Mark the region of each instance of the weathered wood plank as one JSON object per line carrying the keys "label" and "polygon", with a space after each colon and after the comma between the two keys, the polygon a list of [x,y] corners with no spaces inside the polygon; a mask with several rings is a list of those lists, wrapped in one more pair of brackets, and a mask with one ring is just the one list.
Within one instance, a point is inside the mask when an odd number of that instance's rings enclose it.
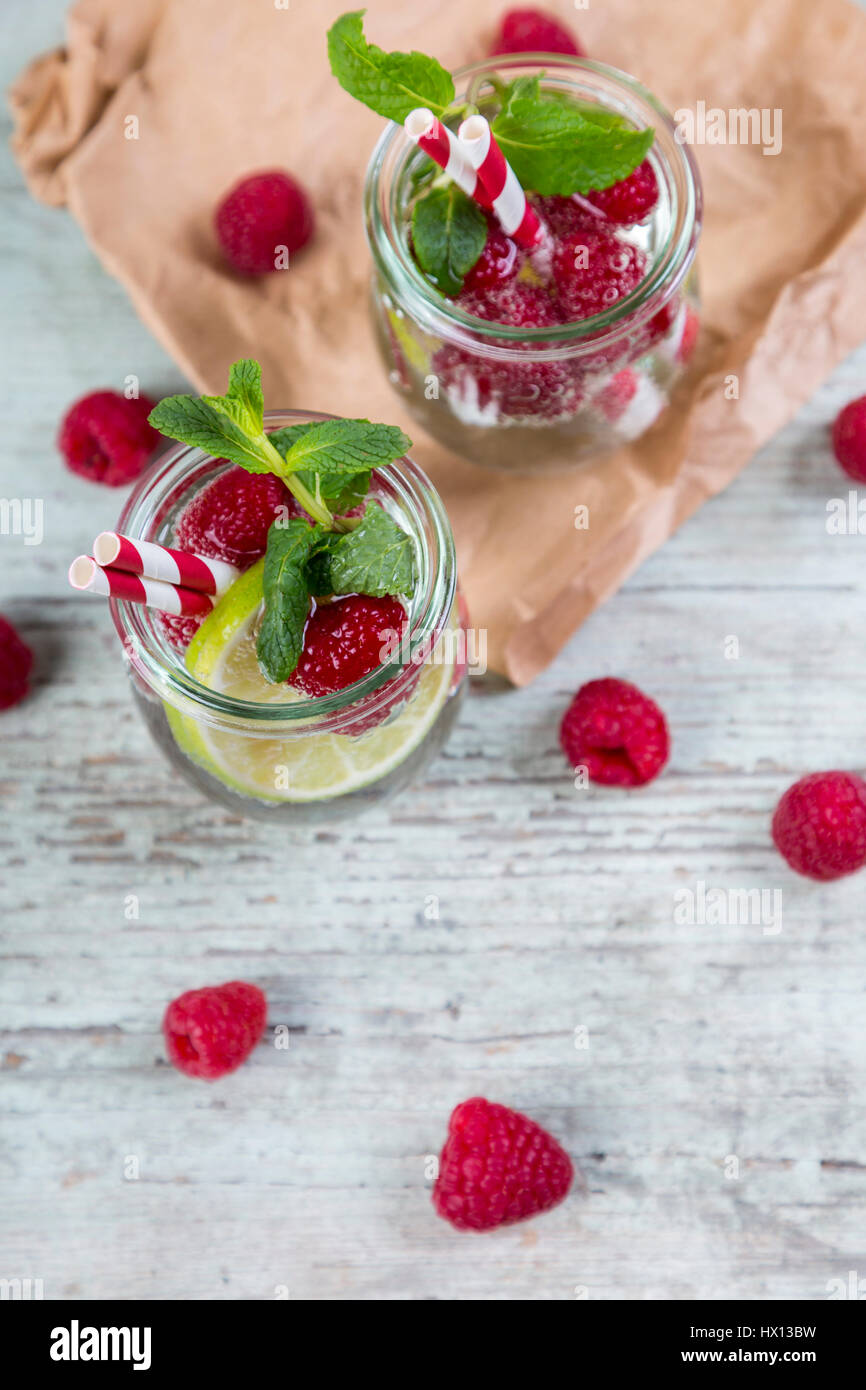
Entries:
{"label": "weathered wood plank", "polygon": [[[304,1298],[571,1299],[581,1287],[593,1298],[825,1297],[827,1280],[866,1269],[866,953],[862,878],[822,887],[790,876],[769,844],[768,821],[778,794],[801,770],[862,765],[866,662],[862,633],[865,537],[827,535],[826,501],[848,492],[828,453],[825,424],[866,379],[866,351],[856,354],[725,495],[707,506],[584,629],[533,688],[514,694],[492,680],[478,686],[451,743],[424,783],[359,826],[294,835],[234,819],[173,777],[137,720],[104,609],[65,595],[68,558],[116,516],[119,498],[65,474],[52,449],[57,419],[74,396],[134,371],[157,394],[179,380],[66,216],[30,203],[5,152],[2,274],[9,329],[0,379],[3,494],[44,497],[45,539],[38,547],[0,536],[0,603],[34,644],[39,660],[36,694],[4,719],[1,846],[3,966],[0,995],[5,1190],[1,1275],[43,1277],[47,1297],[270,1298],[279,1284]],[[479,1240],[457,1236],[431,1215],[422,1164],[440,1145],[450,1107],[473,1092],[512,1103],[550,1125],[578,1159],[583,1189],[545,1220]],[[635,795],[574,788],[557,746],[557,719],[580,681],[610,671],[633,677],[662,702],[676,735],[672,765],[662,780]],[[166,1000],[187,987],[234,976],[254,978],[269,992],[271,1021],[291,1028],[287,1052],[265,1041],[248,1067],[213,1089],[180,1079],[164,1061],[158,1026]],[[781,928],[678,924],[674,894],[697,886],[781,890]],[[59,35],[59,3],[4,8],[3,76]],[[140,919],[125,920],[127,894],[139,896]],[[739,637],[739,659],[724,659],[726,636]],[[141,1165],[137,1181],[123,1177],[128,1155]]]}

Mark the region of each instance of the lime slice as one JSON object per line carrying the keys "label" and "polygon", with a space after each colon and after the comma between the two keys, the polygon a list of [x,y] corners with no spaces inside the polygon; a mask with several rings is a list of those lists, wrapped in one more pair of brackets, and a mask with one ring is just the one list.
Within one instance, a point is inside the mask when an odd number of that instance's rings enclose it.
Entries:
{"label": "lime slice", "polygon": [[[248,796],[272,802],[308,802],[341,796],[379,781],[399,765],[421,744],[445,703],[454,679],[454,643],[456,611],[451,620],[451,639],[442,664],[425,664],[411,697],[381,724],[360,736],[315,731],[315,723],[299,724],[293,732],[269,736],[263,730],[230,732],[169,708],[167,713],[174,737],[185,753],[228,786]],[[187,651],[186,663],[191,675],[211,688],[234,698],[259,703],[287,705],[304,698],[290,686],[270,684],[262,675],[256,658],[255,631],[261,607],[263,562],[259,562],[233,585],[198,630]]]}
{"label": "lime slice", "polygon": [[425,375],[429,372],[431,364],[431,356],[414,336],[406,325],[405,317],[390,309],[387,316],[392,330],[396,339],[408,362],[421,374]]}

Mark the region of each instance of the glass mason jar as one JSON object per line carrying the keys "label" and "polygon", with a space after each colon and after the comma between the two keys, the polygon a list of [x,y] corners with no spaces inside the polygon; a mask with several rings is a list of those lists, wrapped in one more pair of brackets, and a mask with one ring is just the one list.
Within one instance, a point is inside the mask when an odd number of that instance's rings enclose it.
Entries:
{"label": "glass mason jar", "polygon": [[540,74],[542,89],[620,115],[636,128],[654,127],[656,135],[648,157],[659,186],[658,204],[646,220],[631,229],[616,229],[646,254],[649,269],[637,288],[606,311],[583,320],[544,328],[508,327],[470,315],[435,289],[418,267],[409,248],[407,214],[415,184],[427,160],[397,125],[389,125],[373,152],[365,183],[365,221],[373,259],[372,310],[378,344],[394,389],[428,433],[464,458],[492,468],[526,472],[569,468],[637,438],[660,416],[690,353],[697,327],[697,280],[693,264],[701,225],[702,199],[699,175],[691,151],[677,140],[672,117],[645,88],[622,72],[598,63],[556,55],[521,55],[486,60],[456,73],[457,101],[471,100],[484,111],[493,95],[483,78],[493,68],[502,80]]}
{"label": "glass mason jar", "polygon": [[[267,688],[268,699],[239,698],[237,682],[231,694],[202,683],[185,666],[183,653],[174,648],[154,609],[111,599],[112,616],[126,656],[135,701],[155,741],[174,767],[202,792],[240,814],[287,825],[317,824],[360,812],[400,790],[419,774],[446,742],[466,686],[465,630],[462,619],[452,532],[441,501],[422,470],[406,456],[374,472],[370,494],[393,515],[415,542],[418,583],[410,604],[406,634],[383,644],[383,664],[348,688],[326,697],[308,698],[285,685]],[[199,490],[232,465],[181,444],[166,452],[139,481],[124,509],[116,529],[132,538],[173,545],[177,518]],[[266,429],[333,418],[308,412],[265,412]],[[255,666],[250,635],[249,663]]]}

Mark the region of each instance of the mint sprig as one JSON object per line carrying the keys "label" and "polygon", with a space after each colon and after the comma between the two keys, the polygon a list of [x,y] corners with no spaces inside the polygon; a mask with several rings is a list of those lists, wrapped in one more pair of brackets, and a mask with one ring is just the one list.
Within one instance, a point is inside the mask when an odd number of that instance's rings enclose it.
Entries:
{"label": "mint sprig", "polygon": [[[576,101],[563,91],[541,92],[539,75],[504,83],[492,73],[489,78],[502,103],[491,125],[495,136],[525,191],[546,195],[570,195],[609,187],[627,177],[644,159],[654,139],[653,130],[634,130],[619,114]],[[401,122],[417,106],[427,107],[441,119],[456,111],[454,82],[437,60],[419,53],[386,52],[368,43],[363,33],[363,9],[342,15],[328,33],[328,50],[332,71],[345,90],[385,118]],[[438,198],[423,210],[421,266],[435,278],[449,275],[448,256],[440,249],[449,236],[445,227],[438,231],[431,225],[437,215],[444,224],[453,211],[450,203]],[[476,79],[473,90],[480,91],[484,79]],[[456,285],[462,275],[452,272],[451,283]],[[478,109],[464,102],[462,112]]]}
{"label": "mint sprig", "polygon": [[455,92],[453,79],[437,60],[417,52],[386,52],[366,40],[363,31],[364,9],[343,14],[328,32],[328,53],[332,72],[345,90],[386,119],[402,123],[410,112],[417,107],[427,107],[440,117],[454,99]]}
{"label": "mint sprig", "polygon": [[381,506],[370,503],[360,518],[342,515],[358,506],[368,494],[373,471],[404,455],[412,443],[399,427],[358,419],[313,420],[266,433],[260,365],[250,358],[232,365],[225,396],[172,396],[161,401],[148,416],[151,424],[168,436],[256,473],[271,472],[283,479],[308,515],[274,522],[269,531],[263,577],[265,612],[257,639],[257,656],[264,675],[274,683],[288,681],[300,658],[311,597],[353,593],[412,596],[416,580],[413,540]]}
{"label": "mint sprig", "polygon": [[508,92],[506,101],[492,123],[493,134],[523,187],[542,195],[568,195],[606,188],[628,176],[645,158],[654,138],[653,130],[635,130],[621,123],[589,118],[575,104],[542,93],[538,76],[518,80]]}
{"label": "mint sprig", "polygon": [[398,427],[376,424],[366,420],[339,420],[305,424],[268,434],[264,428],[260,364],[245,358],[231,366],[228,390],[224,396],[177,395],[163,399],[148,416],[151,424],[167,436],[237,464],[254,473],[272,472],[283,479],[307,513],[324,528],[351,529],[350,523],[335,516],[335,512],[344,509],[343,500],[348,494],[358,499],[361,479],[373,470],[402,456],[412,443]]}
{"label": "mint sprig", "polygon": [[265,613],[257,638],[257,657],[264,676],[275,684],[287,681],[296,668],[302,652],[310,595],[317,598],[358,593],[374,596],[412,596],[417,575],[413,540],[377,502],[370,502],[355,529],[346,533],[327,531],[298,517],[286,523],[277,520],[269,530],[263,578]]}
{"label": "mint sprig", "polygon": [[300,659],[310,599],[359,593],[376,597],[413,595],[417,574],[413,540],[379,504],[371,501],[354,529],[346,533],[327,531],[298,517],[286,523],[277,520],[269,530],[263,578],[265,613],[257,638],[257,657],[264,676],[275,683],[288,681]]}
{"label": "mint sprig", "polygon": [[488,230],[486,219],[480,207],[453,183],[434,187],[415,203],[412,216],[412,243],[418,263],[445,295],[457,295],[462,288],[464,278],[476,263],[485,247]]}

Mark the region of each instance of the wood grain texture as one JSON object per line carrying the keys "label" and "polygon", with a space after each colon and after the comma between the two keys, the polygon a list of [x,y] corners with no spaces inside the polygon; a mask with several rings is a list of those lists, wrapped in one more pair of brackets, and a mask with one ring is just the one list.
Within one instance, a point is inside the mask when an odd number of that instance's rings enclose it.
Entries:
{"label": "wood grain texture", "polygon": [[[120,497],[65,473],[52,446],[58,419],[73,397],[134,372],[152,394],[179,386],[177,374],[92,257],[71,218],[32,203],[4,152],[2,244],[6,338],[0,384],[3,495],[44,498],[45,538],[39,547],[0,535],[0,604],[37,650],[37,687],[28,703],[2,716],[2,1009],[3,1200],[0,1277],[42,1277],[47,1297],[269,1299],[284,1285],[294,1299],[826,1298],[828,1280],[866,1271],[866,944],[863,877],[821,887],[789,874],[769,843],[769,818],[780,791],[807,769],[866,766],[865,536],[828,536],[826,502],[849,491],[828,450],[826,426],[842,403],[866,387],[866,349],[851,359],[725,495],[705,507],[582,631],[535,686],[515,694],[492,680],[477,683],[453,739],[424,782],[357,826],[295,836],[230,817],[173,776],[137,720],[104,606],[66,595],[68,559],[116,518]],[[583,1176],[570,1201],[544,1219],[482,1238],[456,1234],[432,1215],[423,1171],[456,1102],[478,1092],[530,1112],[569,1147]],[[629,675],[661,701],[674,731],[673,762],[663,778],[637,794],[575,789],[557,746],[557,721],[576,686],[603,672]],[[270,1022],[290,1028],[287,1051],[267,1037],[245,1069],[212,1088],[180,1078],[165,1062],[158,1027],[167,999],[187,988],[234,977],[258,981],[270,998]],[[782,928],[678,924],[676,891],[707,887],[782,890]],[[4,80],[32,53],[59,40],[61,3],[4,6]],[[139,898],[139,920],[124,917],[129,894]],[[739,638],[738,660],[723,653],[729,635]],[[138,1179],[123,1176],[129,1155],[138,1159]]]}

